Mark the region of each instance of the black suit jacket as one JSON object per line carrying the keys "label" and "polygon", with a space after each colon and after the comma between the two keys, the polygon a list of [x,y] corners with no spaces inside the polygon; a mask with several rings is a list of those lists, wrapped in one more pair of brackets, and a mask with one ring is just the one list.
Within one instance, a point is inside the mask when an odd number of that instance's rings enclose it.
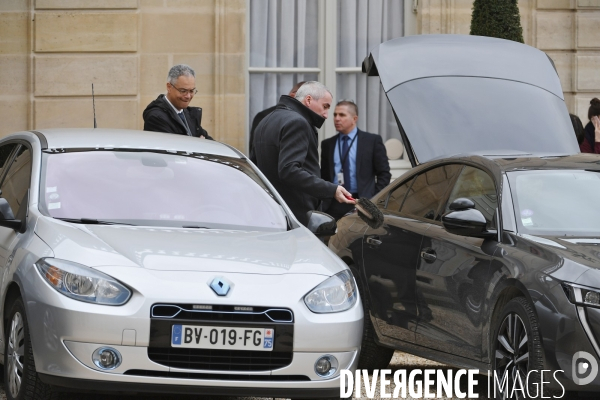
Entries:
{"label": "black suit jacket", "polygon": [[259,124],[264,118],[275,110],[277,106],[276,105],[271,107],[270,107],[257,113],[253,120],[250,132],[249,143],[249,155],[253,148],[254,134],[256,128]]}
{"label": "black suit jacket", "polygon": [[[388,158],[381,136],[359,130],[358,129],[357,136],[356,172],[358,196],[362,198],[370,198],[389,184],[391,176]],[[339,133],[333,137],[323,140],[321,144],[321,177],[328,181],[333,182],[335,173],[334,170],[334,153],[336,144],[340,135]]]}
{"label": "black suit jacket", "polygon": [[[181,119],[177,114],[171,105],[168,104],[164,94],[160,94],[158,98],[151,102],[143,112],[144,126],[144,130],[151,131],[188,135],[186,128]],[[202,136],[208,139],[212,139],[205,130],[201,127],[202,109],[197,107],[186,107],[183,112],[190,129],[191,136],[198,137]]]}

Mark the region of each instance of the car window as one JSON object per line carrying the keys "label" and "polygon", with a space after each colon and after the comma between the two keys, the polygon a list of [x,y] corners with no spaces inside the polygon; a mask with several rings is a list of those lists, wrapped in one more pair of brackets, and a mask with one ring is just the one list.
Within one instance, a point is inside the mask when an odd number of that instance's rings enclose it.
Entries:
{"label": "car window", "polygon": [[273,194],[245,160],[222,156],[199,154],[178,155],[161,152],[99,151],[78,151],[64,153],[44,154],[40,210],[45,214],[57,218],[81,219],[86,218],[149,226],[196,227],[234,229],[273,230],[287,230],[287,221],[285,213]]}
{"label": "car window", "polygon": [[2,176],[6,166],[7,166],[7,162],[10,156],[17,145],[16,143],[10,143],[12,144],[8,144],[1,146],[0,147],[0,177]]}
{"label": "car window", "polygon": [[496,229],[496,221],[495,214],[497,207],[497,195],[493,179],[484,171],[467,165],[462,171],[456,182],[446,205],[445,212],[449,212],[449,206],[456,198],[468,198],[475,203],[475,208],[483,214],[487,222],[487,229]]}
{"label": "car window", "polygon": [[427,171],[420,174],[415,180],[412,186],[409,190],[408,194],[401,209],[401,213],[409,215],[428,219],[435,220],[437,216],[437,212],[452,181],[452,180],[461,168],[459,164],[447,164]]}
{"label": "car window", "polygon": [[17,155],[9,168],[6,176],[1,186],[2,194],[1,196],[7,200],[15,216],[18,214],[22,202],[29,187],[31,175],[31,154],[28,148],[22,145]]}
{"label": "car window", "polygon": [[399,212],[403,202],[406,194],[411,185],[415,178],[413,178],[391,191],[388,198],[385,208],[390,211]]}

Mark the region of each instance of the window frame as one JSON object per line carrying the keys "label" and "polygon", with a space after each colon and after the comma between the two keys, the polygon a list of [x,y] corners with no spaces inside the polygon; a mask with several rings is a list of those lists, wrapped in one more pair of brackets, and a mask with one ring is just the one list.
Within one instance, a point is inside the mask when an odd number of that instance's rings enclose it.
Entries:
{"label": "window frame", "polygon": [[[318,0],[318,27],[319,31],[318,38],[318,67],[278,67],[274,68],[250,66],[250,0],[246,0],[246,35],[245,42],[246,46],[245,79],[245,129],[244,144],[246,148],[246,154],[249,150],[250,128],[250,81],[249,77],[251,73],[316,73],[320,82],[329,88],[334,95],[334,101],[338,101],[335,97],[337,90],[337,75],[344,73],[362,73],[362,67],[337,67],[337,1],[329,0]],[[404,36],[416,35],[418,30],[417,22],[418,0],[404,0]],[[319,142],[336,134],[333,118],[328,118],[318,133]]]}
{"label": "window frame", "polygon": [[[32,193],[31,192],[31,187],[33,179],[33,169],[35,158],[33,147],[28,141],[19,139],[14,139],[0,143],[0,146],[11,144],[16,144],[16,147],[12,151],[7,160],[8,168],[5,168],[0,174],[0,192],[4,186],[5,180],[19,151],[24,147],[29,151],[31,159],[29,173],[29,181],[26,193]],[[26,212],[24,213],[20,212],[20,210],[12,210],[15,217],[16,218],[18,214],[28,215],[29,205],[31,195],[27,195],[27,202],[21,205],[26,207]],[[0,197],[4,198],[4,196],[0,193]]]}
{"label": "window frame", "polygon": [[432,170],[447,165],[457,165],[458,169],[455,175],[450,181],[448,186],[443,193],[438,207],[435,212],[435,218],[433,219],[417,216],[407,214],[402,211],[403,207],[412,186],[410,187],[405,196],[399,211],[398,215],[420,221],[428,222],[434,224],[441,226],[441,212],[446,205],[451,192],[457,180],[464,168],[466,164],[461,162],[445,161],[418,172],[414,177],[413,184],[419,176]]}

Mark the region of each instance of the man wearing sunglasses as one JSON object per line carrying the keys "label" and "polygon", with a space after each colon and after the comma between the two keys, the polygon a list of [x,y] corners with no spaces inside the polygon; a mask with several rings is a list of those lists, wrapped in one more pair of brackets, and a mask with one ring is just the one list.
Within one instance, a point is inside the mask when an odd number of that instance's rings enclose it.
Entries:
{"label": "man wearing sunglasses", "polygon": [[197,92],[195,84],[195,73],[192,68],[184,64],[172,66],[168,74],[166,86],[168,93],[159,95],[157,99],[151,102],[143,112],[144,126],[144,130],[180,134],[213,140],[201,126],[202,109],[198,107],[190,107],[189,104]]}

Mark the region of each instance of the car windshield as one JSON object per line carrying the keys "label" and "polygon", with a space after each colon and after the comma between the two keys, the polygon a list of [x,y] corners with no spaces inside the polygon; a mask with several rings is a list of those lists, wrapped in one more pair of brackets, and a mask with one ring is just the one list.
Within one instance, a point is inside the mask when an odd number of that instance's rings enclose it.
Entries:
{"label": "car windshield", "polygon": [[516,171],[507,173],[513,198],[514,209],[519,232],[534,235],[570,236],[600,236],[600,215],[598,211],[600,203],[600,173],[581,170],[538,170],[534,171]]}
{"label": "car windshield", "polygon": [[46,215],[75,222],[118,223],[152,226],[266,230],[287,230],[288,225],[285,212],[266,186],[245,160],[221,156],[202,154],[172,154],[165,152],[125,151],[101,151],[96,150],[44,154],[40,211]]}

